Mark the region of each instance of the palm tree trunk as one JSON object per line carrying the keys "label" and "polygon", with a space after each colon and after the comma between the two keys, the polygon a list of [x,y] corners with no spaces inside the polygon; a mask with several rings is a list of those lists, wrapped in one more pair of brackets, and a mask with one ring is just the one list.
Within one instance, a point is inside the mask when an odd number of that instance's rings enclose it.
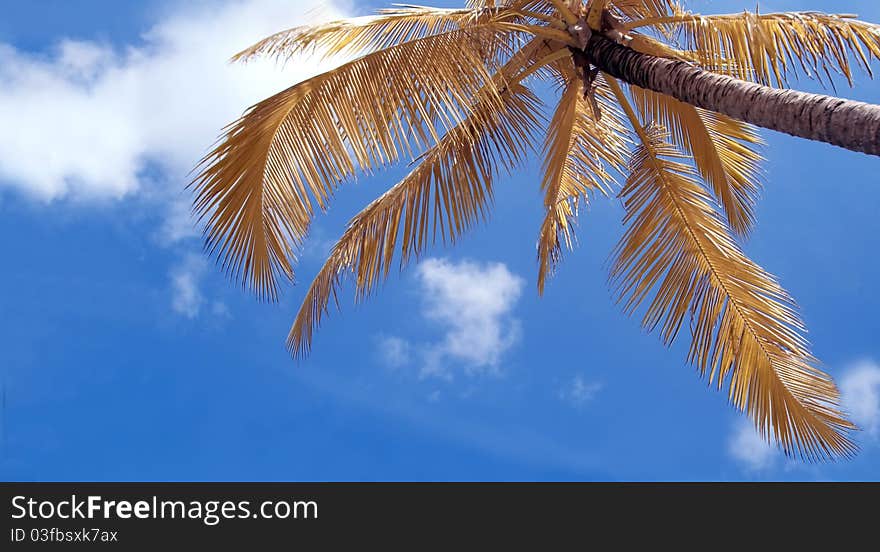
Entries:
{"label": "palm tree trunk", "polygon": [[667,95],[701,108],[721,113],[748,123],[800,137],[824,142],[852,150],[880,156],[880,106],[829,96],[767,87],[712,73],[685,62],[647,55],[621,45],[595,32],[584,50],[573,50],[575,64],[586,68],[590,63],[606,73],[634,85]]}

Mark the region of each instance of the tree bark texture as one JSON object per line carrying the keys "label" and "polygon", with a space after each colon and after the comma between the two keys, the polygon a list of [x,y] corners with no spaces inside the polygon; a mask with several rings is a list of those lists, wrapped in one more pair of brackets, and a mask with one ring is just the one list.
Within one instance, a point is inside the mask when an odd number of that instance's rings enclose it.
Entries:
{"label": "tree bark texture", "polygon": [[582,66],[589,63],[610,75],[637,86],[670,96],[697,107],[721,113],[748,123],[800,137],[825,142],[851,150],[880,156],[880,106],[831,96],[768,87],[709,72],[687,62],[651,56],[620,45],[597,33],[593,33],[584,51],[574,50],[575,63]]}

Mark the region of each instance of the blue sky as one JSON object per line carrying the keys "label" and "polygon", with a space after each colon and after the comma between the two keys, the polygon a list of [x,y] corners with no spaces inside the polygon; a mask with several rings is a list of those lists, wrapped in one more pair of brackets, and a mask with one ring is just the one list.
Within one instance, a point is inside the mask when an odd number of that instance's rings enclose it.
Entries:
{"label": "blue sky", "polygon": [[[320,69],[312,60],[281,69],[269,64],[230,68],[223,63],[239,46],[305,19],[299,3],[274,0],[227,2],[116,2],[91,0],[9,3],[0,22],[0,161],[0,288],[0,362],[3,391],[0,479],[22,480],[880,480],[880,321],[878,241],[880,196],[877,159],[768,132],[766,184],[748,254],[779,277],[799,302],[816,355],[844,389],[850,408],[866,429],[857,436],[863,452],[854,460],[813,467],[792,462],[762,445],[741,417],[685,363],[686,340],[668,349],[613,304],[606,280],[609,252],[621,234],[621,210],[616,201],[597,201],[580,219],[578,248],[568,256],[542,299],[535,292],[535,242],[541,215],[539,159],[497,183],[493,217],[452,248],[436,247],[426,261],[392,277],[368,302],[354,306],[350,290],[317,335],[311,357],[292,362],[282,344],[306,285],[349,218],[405,172],[398,167],[343,187],[329,213],[319,218],[298,270],[299,285],[288,287],[277,305],[259,304],[205,261],[187,215],[186,173],[225,124],[255,100]],[[802,9],[854,12],[880,22],[880,8],[870,1],[762,3],[763,11]],[[855,90],[839,87],[841,95],[880,103],[880,86],[861,77]],[[753,8],[753,2],[691,2],[705,13]],[[363,13],[379,5],[339,3],[323,7],[324,16]]]}

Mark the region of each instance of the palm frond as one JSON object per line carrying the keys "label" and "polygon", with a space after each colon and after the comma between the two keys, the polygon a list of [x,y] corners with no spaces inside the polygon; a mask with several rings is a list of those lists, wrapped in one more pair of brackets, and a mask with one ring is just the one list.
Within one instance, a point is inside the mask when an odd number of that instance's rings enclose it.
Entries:
{"label": "palm frond", "polygon": [[324,58],[340,55],[358,56],[384,49],[417,39],[494,22],[515,21],[523,18],[517,11],[508,7],[472,7],[461,9],[449,9],[404,5],[389,9],[378,10],[376,15],[351,18],[316,25],[300,26],[273,34],[235,55],[232,61],[246,61],[257,56],[266,56],[285,60],[303,54],[318,54]]}
{"label": "palm frond", "polygon": [[695,56],[693,53],[675,48],[662,41],[643,34],[632,33],[627,44],[628,47],[641,53],[664,58],[695,62],[701,61],[699,57]]}
{"label": "palm frond", "polygon": [[[855,19],[853,15],[804,12],[761,14],[747,11],[739,14],[706,16],[686,14],[644,20],[633,25],[671,26],[681,32],[689,49],[700,55],[700,65],[709,70],[767,85],[787,86],[788,77],[803,75],[822,81],[833,82],[832,73],[839,73],[852,85],[854,67],[863,69],[868,75],[872,74],[870,63],[880,56],[880,26]],[[717,66],[718,59],[730,60],[735,63]]]}
{"label": "palm frond", "polygon": [[830,378],[814,366],[793,302],[774,278],[742,253],[691,166],[681,162],[686,156],[668,142],[669,134],[656,125],[639,131],[643,141],[630,162],[631,174],[621,195],[624,200],[626,232],[618,247],[611,273],[627,313],[636,310],[652,290],[653,296],[642,320],[647,329],[659,327],[664,342],[671,343],[689,316],[692,341],[688,359],[720,389],[727,381],[731,403],[748,413],[763,436],[774,439],[786,451],[812,460],[851,455],[856,450],[846,433],[854,427],[838,411],[839,392]]}
{"label": "palm frond", "polygon": [[218,255],[225,270],[254,289],[260,298],[277,299],[279,277],[292,277],[293,250],[306,234],[316,204],[322,209],[338,184],[360,170],[368,171],[395,161],[403,155],[413,156],[436,142],[444,129],[452,128],[463,119],[462,107],[480,90],[492,97],[491,72],[509,53],[511,35],[489,23],[404,43],[373,53],[294,86],[255,105],[228,128],[223,140],[203,160],[195,182],[195,209],[201,220],[206,219],[207,250]]}
{"label": "palm frond", "polygon": [[700,109],[671,97],[631,85],[630,91],[636,105],[646,120],[655,122],[670,131],[675,144],[691,155],[700,174],[711,187],[724,212],[730,226],[737,234],[746,235],[754,224],[754,209],[761,187],[759,174],[762,157],[753,146],[763,144],[754,127],[720,114]]}
{"label": "palm frond", "polygon": [[438,144],[423,155],[418,166],[401,181],[368,206],[352,220],[309,288],[288,337],[288,349],[297,357],[309,351],[313,333],[326,313],[331,295],[335,298],[343,276],[349,270],[354,274],[358,299],[363,299],[389,274],[396,252],[400,255],[401,268],[420,254],[438,236],[443,240],[455,241],[459,235],[486,215],[486,210],[491,200],[493,175],[501,169],[514,167],[532,148],[531,139],[541,118],[540,101],[518,81],[535,68],[537,60],[549,52],[544,40],[535,40],[509,61],[495,76],[496,81],[508,83],[500,89],[500,105],[490,87],[476,95],[467,118],[444,135]]}
{"label": "palm frond", "polygon": [[526,13],[535,13],[547,15],[557,12],[554,2],[558,2],[561,0],[467,0],[466,5],[470,9],[492,10],[492,9],[499,10],[511,9]]}
{"label": "palm frond", "polygon": [[540,229],[538,244],[538,291],[543,294],[547,277],[553,273],[561,257],[563,243],[569,249],[573,248],[574,236],[572,232],[580,204],[589,202],[588,194],[592,191],[607,193],[616,182],[612,172],[621,173],[628,153],[626,138],[627,131],[620,112],[601,76],[592,97],[584,90],[580,79],[570,76],[548,128],[545,146],[544,177],[542,183],[546,213]]}
{"label": "palm frond", "polygon": [[[613,0],[612,5],[614,12],[621,17],[624,23],[635,22],[645,20],[650,20],[667,17],[679,13],[680,8],[676,0]],[[644,47],[657,51],[662,43],[652,43],[651,39],[636,34],[636,42],[644,43]],[[672,37],[672,26],[659,24],[654,27],[660,35],[668,39]],[[649,54],[658,55],[650,51],[644,51]]]}
{"label": "palm frond", "polygon": [[628,20],[635,21],[651,18],[665,17],[675,12],[678,4],[673,0],[611,0],[610,4],[623,16]]}

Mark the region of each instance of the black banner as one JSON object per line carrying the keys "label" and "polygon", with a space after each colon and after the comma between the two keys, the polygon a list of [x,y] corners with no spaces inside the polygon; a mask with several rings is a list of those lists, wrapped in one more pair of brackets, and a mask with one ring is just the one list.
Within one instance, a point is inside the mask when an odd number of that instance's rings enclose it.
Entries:
{"label": "black banner", "polygon": [[188,547],[229,549],[276,545],[304,549],[336,549],[346,545],[373,550],[389,546],[417,549],[443,547],[466,551],[477,546],[526,545],[540,549],[569,549],[578,542],[588,548],[625,548],[628,544],[696,542],[714,546],[720,543],[701,540],[707,532],[727,544],[757,538],[758,551],[774,539],[789,545],[800,540],[814,545],[825,536],[837,544],[857,536],[859,529],[874,533],[880,484],[768,484],[417,483],[0,483],[3,505],[3,550],[32,549],[101,548],[127,550]]}

